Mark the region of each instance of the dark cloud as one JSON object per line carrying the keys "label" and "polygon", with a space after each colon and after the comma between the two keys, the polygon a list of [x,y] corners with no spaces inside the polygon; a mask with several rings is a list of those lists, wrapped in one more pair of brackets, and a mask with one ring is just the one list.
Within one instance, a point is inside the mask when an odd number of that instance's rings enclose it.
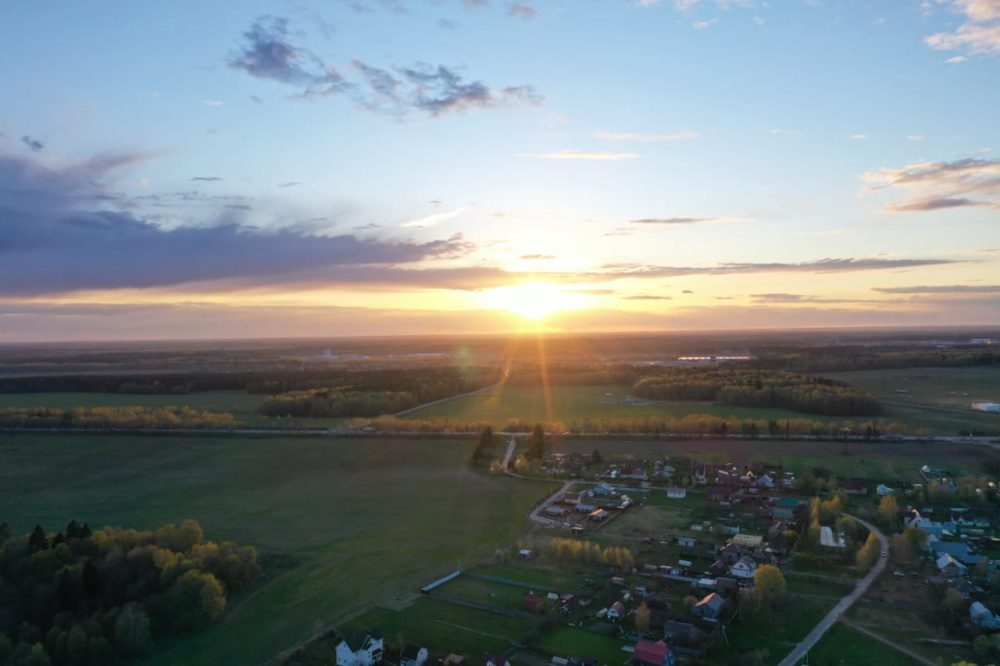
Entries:
{"label": "dark cloud", "polygon": [[255,95],[251,95],[250,98],[252,101],[258,104],[264,104],[263,99]]}
{"label": "dark cloud", "polygon": [[866,302],[853,299],[837,299],[798,294],[784,293],[768,293],[764,294],[752,294],[751,296],[756,302],[773,304],[790,303],[861,303]]}
{"label": "dark cloud", "polygon": [[694,292],[690,290],[684,290],[683,289],[682,294],[694,294]]}
{"label": "dark cloud", "polygon": [[289,39],[288,20],[278,17],[258,19],[243,35],[243,43],[237,52],[230,57],[228,64],[231,68],[240,70],[256,78],[271,80],[301,88],[301,96],[325,96],[347,92],[351,87],[335,69],[324,64],[320,58],[306,49],[294,46]]}
{"label": "dark cloud", "polygon": [[884,211],[897,213],[910,212],[923,212],[964,207],[975,207],[989,205],[985,202],[978,201],[962,197],[929,197],[925,198],[907,200],[899,202],[892,202],[885,207]]}
{"label": "dark cloud", "polygon": [[204,177],[198,176],[200,177],[194,177],[190,179],[191,181],[202,182],[214,182],[223,181],[224,179],[220,177]]}
{"label": "dark cloud", "polygon": [[606,264],[597,272],[592,272],[588,275],[602,275],[609,279],[632,278],[651,278],[674,277],[689,275],[720,275],[762,273],[828,273],[876,270],[902,269],[938,265],[947,265],[967,262],[963,260],[937,259],[901,259],[849,258],[826,259],[795,263],[747,263],[731,262],[702,267],[689,267],[625,264]]}
{"label": "dark cloud", "polygon": [[58,169],[44,167],[35,161],[0,154],[0,297],[29,296],[86,290],[160,287],[217,280],[246,281],[260,280],[270,284],[300,280],[304,274],[357,281],[365,272],[398,271],[425,259],[461,255],[472,248],[458,237],[421,243],[357,239],[351,235],[327,236],[289,229],[265,230],[249,226],[241,220],[243,204],[224,205],[213,226],[163,228],[126,210],[106,208],[118,201],[102,183],[111,178],[113,171],[145,159],[143,155],[106,155]]}
{"label": "dark cloud", "polygon": [[508,18],[518,18],[530,21],[534,19],[537,15],[537,11],[530,5],[526,3],[515,3],[510,5],[507,12]]}
{"label": "dark cloud", "polygon": [[556,258],[555,255],[545,254],[526,254],[519,257],[520,260],[552,260]]}
{"label": "dark cloud", "polygon": [[45,148],[45,144],[40,141],[35,139],[27,135],[21,137],[21,142],[34,152],[40,152]]}
{"label": "dark cloud", "polygon": [[538,105],[543,99],[528,85],[491,88],[479,80],[467,81],[454,70],[443,65],[433,66],[421,63],[408,67],[386,69],[355,60],[350,64],[360,77],[358,82],[348,81],[337,69],[327,64],[316,54],[291,42],[288,21],[283,18],[263,18],[253,23],[244,34],[242,46],[228,61],[229,66],[257,78],[275,81],[298,88],[298,98],[312,98],[344,94],[365,110],[379,112],[398,118],[416,110],[435,117],[453,113],[461,114],[477,109],[489,109],[518,104]]}
{"label": "dark cloud", "polygon": [[631,220],[630,224],[670,225],[689,224],[693,224],[709,220],[710,218],[676,217],[670,218],[651,218]]}
{"label": "dark cloud", "polygon": [[1000,285],[947,285],[943,286],[915,286],[901,287],[873,288],[874,291],[889,294],[958,294],[967,293],[971,294],[980,293],[1000,293]]}

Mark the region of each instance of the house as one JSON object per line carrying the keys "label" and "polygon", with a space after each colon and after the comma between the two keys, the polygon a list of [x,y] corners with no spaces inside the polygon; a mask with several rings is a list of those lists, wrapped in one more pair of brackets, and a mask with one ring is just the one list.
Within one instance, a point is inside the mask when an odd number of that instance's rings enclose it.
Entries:
{"label": "house", "polygon": [[725,604],[724,599],[716,593],[713,592],[705,597],[691,608],[691,614],[695,616],[710,619],[714,619],[718,618],[722,611]]}
{"label": "house", "polygon": [[533,551],[526,549],[522,549],[517,552],[521,558],[525,560],[530,560],[533,556]]}
{"label": "house", "polygon": [[623,619],[627,614],[627,609],[621,601],[616,601],[608,610],[607,617],[612,620]]}
{"label": "house", "polygon": [[428,660],[428,653],[427,648],[411,644],[403,648],[400,654],[400,666],[422,666]]}
{"label": "house", "polygon": [[509,661],[502,657],[490,654],[485,654],[481,662],[481,666],[511,666]]}
{"label": "house", "polygon": [[666,493],[667,491],[667,497],[671,499],[684,499],[686,496],[686,488],[680,487],[668,487]]}
{"label": "house", "polygon": [[575,511],[579,513],[590,514],[598,508],[593,505],[581,502],[578,502],[575,507]]}
{"label": "house", "polygon": [[693,646],[698,645],[701,641],[701,630],[691,623],[687,623],[671,620],[669,620],[664,623],[663,632],[664,640],[674,644],[678,644],[686,646]]}
{"label": "house", "polygon": [[647,471],[643,468],[637,468],[632,470],[630,474],[622,475],[628,478],[630,478],[642,481],[648,480]]}
{"label": "house", "polygon": [[987,629],[1000,629],[1000,619],[995,615],[979,601],[974,601],[970,607],[970,617],[973,623]]}
{"label": "house", "polygon": [[732,564],[737,562],[747,554],[743,547],[733,542],[728,542],[718,553],[721,560],[727,564]]}
{"label": "house", "polygon": [[715,579],[716,585],[716,591],[724,594],[728,591],[738,589],[738,582],[736,579],[725,577],[718,577]]}
{"label": "house", "polygon": [[820,542],[821,546],[831,548],[846,548],[846,543],[844,537],[839,535],[835,535],[832,528],[827,526],[822,526],[820,529]]}
{"label": "house", "polygon": [[770,475],[765,474],[756,479],[756,486],[760,488],[773,489],[775,485],[773,480]]}
{"label": "house", "polygon": [[733,577],[744,579],[752,579],[757,569],[757,563],[749,557],[745,556],[730,567],[729,572]]}
{"label": "house", "polygon": [[564,517],[569,513],[569,509],[559,506],[550,506],[545,509],[545,515],[553,517]]}
{"label": "house", "polygon": [[734,491],[732,489],[722,486],[714,485],[706,488],[706,493],[710,501],[720,502],[729,500]]}
{"label": "house", "polygon": [[988,412],[1000,412],[1000,403],[990,402],[974,402],[970,407],[974,410]]}
{"label": "house", "polygon": [[967,568],[950,555],[946,553],[938,557],[936,561],[936,565],[941,574],[946,577],[953,577],[960,576]]}
{"label": "house", "polygon": [[894,493],[893,489],[881,483],[877,486],[876,491],[878,496],[882,497],[890,495]]}
{"label": "house", "polygon": [[691,475],[694,482],[699,485],[704,485],[707,480],[707,464],[699,462],[693,461],[691,463]]}
{"label": "house", "polygon": [[845,493],[855,495],[863,495],[868,493],[868,489],[862,480],[846,480],[841,484],[841,488]]}
{"label": "house", "polygon": [[682,547],[691,548],[695,547],[696,541],[694,538],[686,537],[677,537],[677,545]]}
{"label": "house", "polygon": [[731,542],[736,545],[746,549],[757,550],[762,549],[764,538],[760,535],[738,534],[732,538]]}
{"label": "house", "polygon": [[797,498],[787,497],[780,498],[777,503],[777,506],[794,510],[798,508],[800,503]]}
{"label": "house", "polygon": [[611,515],[607,510],[603,509],[595,509],[588,517],[591,521],[598,522],[602,522],[606,519]]}
{"label": "house", "polygon": [[572,505],[576,505],[579,501],[580,498],[578,493],[572,492],[566,492],[558,501],[559,503]]}
{"label": "house", "polygon": [[771,511],[771,517],[777,520],[793,520],[795,517],[795,510],[778,506],[779,507],[773,507]]}
{"label": "house", "polygon": [[336,647],[336,660],[337,666],[372,666],[382,661],[384,645],[383,638],[379,632],[374,630],[355,633],[344,637]]}
{"label": "house", "polygon": [[984,558],[981,556],[972,555],[970,548],[966,543],[960,542],[944,542],[935,540],[930,542],[929,546],[932,552],[937,556],[944,554],[950,555],[957,561],[966,566],[973,566]]}
{"label": "house", "polygon": [[635,646],[633,650],[633,660],[636,665],[641,666],[672,666],[675,662],[675,657],[673,652],[664,641],[659,641],[655,643],[644,641],[639,641]]}
{"label": "house", "polygon": [[524,611],[531,613],[541,613],[544,607],[544,601],[540,596],[529,593],[522,598],[522,607]]}

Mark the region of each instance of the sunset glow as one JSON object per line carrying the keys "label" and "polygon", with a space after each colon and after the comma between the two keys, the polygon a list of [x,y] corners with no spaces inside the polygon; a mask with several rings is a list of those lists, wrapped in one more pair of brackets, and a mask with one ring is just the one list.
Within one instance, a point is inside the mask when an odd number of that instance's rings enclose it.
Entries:
{"label": "sunset glow", "polygon": [[587,299],[584,294],[574,293],[550,284],[532,282],[509,287],[505,287],[489,290],[483,294],[483,305],[490,310],[504,310],[518,314],[527,319],[538,320],[558,311],[584,309],[587,305]]}

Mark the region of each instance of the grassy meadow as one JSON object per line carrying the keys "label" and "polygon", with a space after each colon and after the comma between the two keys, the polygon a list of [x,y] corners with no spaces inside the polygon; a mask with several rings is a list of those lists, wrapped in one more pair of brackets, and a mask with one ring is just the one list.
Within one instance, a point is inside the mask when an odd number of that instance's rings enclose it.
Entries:
{"label": "grassy meadow", "polygon": [[285,565],[266,570],[264,580],[232,604],[227,619],[207,631],[165,644],[147,661],[152,664],[261,663],[328,623],[375,605],[397,605],[410,600],[420,585],[508,542],[521,530],[522,518],[547,490],[545,485],[471,472],[467,465],[472,443],[428,440],[342,441],[313,438],[271,438],[267,439],[6,434],[0,440],[0,520],[11,520],[16,533],[28,533],[36,522],[52,533],[74,519],[96,526],[117,525],[145,530],[192,517],[200,522],[209,540],[232,540],[257,547],[264,560],[281,560]]}

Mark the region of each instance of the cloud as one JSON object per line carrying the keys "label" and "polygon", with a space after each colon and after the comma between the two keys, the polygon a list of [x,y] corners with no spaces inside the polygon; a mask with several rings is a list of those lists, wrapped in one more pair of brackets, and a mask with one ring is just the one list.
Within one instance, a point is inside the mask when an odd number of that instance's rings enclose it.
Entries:
{"label": "cloud", "polygon": [[461,207],[452,211],[441,213],[437,213],[403,222],[399,226],[405,228],[427,228],[435,226],[440,223],[456,217],[465,211],[467,207]]}
{"label": "cloud", "polygon": [[965,56],[955,56],[945,60],[946,63],[951,64],[959,64],[968,60]]}
{"label": "cloud", "polygon": [[723,275],[769,273],[809,273],[818,274],[854,272],[876,270],[902,270],[920,267],[969,263],[964,260],[938,259],[829,258],[795,263],[726,262],[708,266],[696,267],[629,264],[605,264],[599,270],[576,274],[579,278],[612,280],[623,279],[653,279],[699,275]]}
{"label": "cloud", "polygon": [[672,217],[670,218],[653,218],[637,219],[629,221],[629,224],[647,225],[681,225],[705,223],[726,223],[752,221],[752,218],[736,217],[705,217],[701,218],[693,217]]}
{"label": "cloud", "polygon": [[225,180],[221,177],[203,177],[199,176],[197,177],[193,177],[189,180],[199,182],[216,182]]}
{"label": "cloud", "polygon": [[806,295],[787,293],[765,293],[763,294],[752,294],[751,297],[755,302],[760,303],[776,304],[789,303],[797,304],[804,303],[863,303],[871,301],[860,301],[853,299],[842,299],[828,298]]}
{"label": "cloud", "polygon": [[706,21],[697,21],[692,24],[692,27],[696,29],[705,29],[717,23],[719,19],[718,18],[714,18]]}
{"label": "cloud", "polygon": [[224,102],[217,100],[213,100],[212,100],[207,99],[202,101],[205,105],[214,107],[221,106],[225,103]]}
{"label": "cloud", "polygon": [[926,138],[925,137],[924,135],[914,135],[910,134],[912,135],[907,135],[907,139],[911,141],[922,141]]}
{"label": "cloud", "polygon": [[35,139],[28,135],[21,136],[21,142],[34,152],[40,152],[45,148],[45,144],[40,141]]}
{"label": "cloud", "polygon": [[625,296],[621,298],[624,300],[672,300],[672,297],[668,296],[653,295],[645,294],[637,295]]}
{"label": "cloud", "polygon": [[517,155],[523,157],[532,157],[542,159],[567,160],[614,160],[612,161],[632,159],[639,156],[634,153],[618,153],[594,151],[572,150],[562,150],[555,153],[551,153],[535,155],[523,154]]}
{"label": "cloud", "polygon": [[463,5],[469,8],[474,9],[483,9],[488,8],[489,4],[487,0],[461,0]]}
{"label": "cloud", "polygon": [[[964,15],[964,21],[954,32],[941,32],[925,37],[924,42],[933,49],[945,51],[961,50],[970,55],[994,55],[1000,53],[1000,3],[995,0],[938,0],[938,4],[947,4],[955,12]],[[950,58],[948,62],[962,62],[954,58]]]}
{"label": "cloud", "polygon": [[967,294],[1000,293],[1000,285],[946,285],[944,286],[913,286],[901,287],[873,288],[873,291],[889,294]]}
{"label": "cloud", "polygon": [[[362,240],[351,235],[325,236],[284,228],[265,230],[243,223],[240,210],[222,207],[213,225],[162,227],[127,210],[111,182],[118,171],[148,160],[147,154],[107,154],[57,168],[45,166],[32,160],[0,154],[0,297],[21,297],[89,290],[165,287],[187,283],[228,280],[273,284],[301,279],[302,274],[313,272],[316,279],[335,277],[344,280],[358,280],[350,274],[413,265],[426,259],[452,257],[468,252],[472,247],[459,237],[425,242]],[[239,208],[246,204],[228,203]]]}
{"label": "cloud", "polygon": [[540,260],[542,261],[547,260],[552,260],[556,259],[555,255],[545,254],[526,254],[518,257],[518,259],[523,260],[531,261]]}
{"label": "cloud", "polygon": [[693,294],[695,293],[691,290],[684,290],[683,289],[682,294]]}
{"label": "cloud", "polygon": [[[884,212],[921,212],[938,209],[993,204],[997,204],[1000,199],[1000,160],[966,158],[948,162],[920,162],[896,168],[886,168],[862,174],[863,187],[861,194],[866,194],[898,188],[919,193],[917,197],[891,204],[885,208]],[[986,201],[971,201],[961,195],[975,194]]]}
{"label": "cloud", "polygon": [[854,134],[849,137],[850,139],[855,140],[862,140],[867,138],[867,134]]}
{"label": "cloud", "polygon": [[243,35],[243,42],[239,50],[228,59],[229,66],[257,78],[278,82],[298,89],[295,98],[312,99],[344,94],[362,109],[400,118],[412,111],[419,111],[434,117],[455,113],[462,114],[477,109],[492,109],[510,105],[540,105],[544,99],[530,86],[526,85],[491,88],[479,80],[467,81],[453,69],[440,65],[436,66],[420,63],[408,67],[382,68],[357,60],[351,61],[351,69],[359,74],[360,80],[350,81],[339,71],[310,50],[292,43],[287,18],[263,18],[253,23]]}
{"label": "cloud", "polygon": [[600,131],[592,133],[595,138],[610,140],[650,142],[686,140],[697,138],[699,133],[691,131],[683,131],[671,133],[661,133],[657,134],[641,133],[625,133],[615,132]]}
{"label": "cloud", "polygon": [[524,3],[515,3],[510,5],[507,14],[507,18],[518,18],[530,21],[537,17],[537,12],[531,5]]}
{"label": "cloud", "polygon": [[928,198],[913,199],[900,202],[891,202],[884,208],[884,212],[898,213],[919,212],[924,212],[965,207],[976,207],[988,205],[986,202],[974,200],[962,197],[926,197]]}
{"label": "cloud", "polygon": [[290,182],[285,182],[278,185],[278,187],[283,188],[298,186],[303,184],[302,182],[296,181],[288,181]]}
{"label": "cloud", "polygon": [[452,31],[457,30],[458,26],[456,23],[447,19],[442,18],[438,20],[436,24],[439,29]]}

